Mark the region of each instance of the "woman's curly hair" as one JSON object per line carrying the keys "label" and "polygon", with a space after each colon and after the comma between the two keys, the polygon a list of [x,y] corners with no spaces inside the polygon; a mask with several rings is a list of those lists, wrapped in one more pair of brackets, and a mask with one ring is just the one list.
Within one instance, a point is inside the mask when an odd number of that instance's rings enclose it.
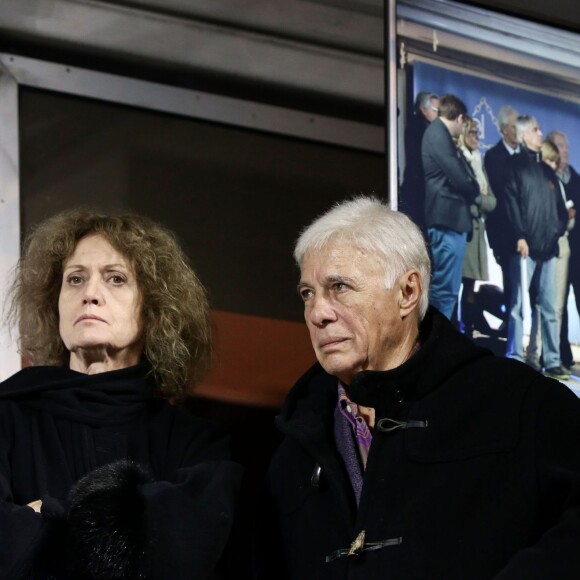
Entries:
{"label": "woman's curly hair", "polygon": [[25,360],[34,365],[68,365],[70,356],[60,337],[58,303],[65,261],[71,256],[79,240],[91,234],[101,235],[132,264],[142,298],[142,325],[144,336],[144,354],[152,366],[161,393],[165,398],[178,399],[183,397],[187,388],[193,385],[209,367],[213,353],[212,328],[206,291],[189,264],[187,258],[171,232],[147,218],[136,215],[103,215],[89,210],[77,209],[60,213],[41,223],[26,239],[23,254],[16,269],[16,277],[11,289],[10,320],[18,325],[20,333],[20,351]]}

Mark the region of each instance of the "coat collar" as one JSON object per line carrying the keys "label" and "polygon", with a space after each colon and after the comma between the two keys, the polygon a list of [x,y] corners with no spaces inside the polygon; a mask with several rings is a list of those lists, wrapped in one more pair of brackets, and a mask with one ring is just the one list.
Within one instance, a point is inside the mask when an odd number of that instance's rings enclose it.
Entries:
{"label": "coat collar", "polygon": [[364,371],[356,375],[347,390],[350,398],[357,403],[378,409],[393,402],[412,401],[420,400],[437,388],[444,380],[463,366],[470,364],[476,359],[493,355],[490,351],[476,346],[467,338],[454,329],[451,323],[434,308],[430,308],[420,327],[421,348],[407,361],[397,368],[386,371]]}

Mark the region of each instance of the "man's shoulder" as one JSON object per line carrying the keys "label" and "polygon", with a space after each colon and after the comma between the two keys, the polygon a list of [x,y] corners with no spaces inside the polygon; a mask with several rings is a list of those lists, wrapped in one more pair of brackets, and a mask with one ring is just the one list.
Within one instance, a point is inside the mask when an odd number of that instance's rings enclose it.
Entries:
{"label": "man's shoulder", "polygon": [[416,137],[418,136],[422,137],[424,133],[430,124],[421,116],[415,114],[410,120],[407,126],[406,130],[406,134],[412,137]]}
{"label": "man's shoulder", "polygon": [[447,128],[441,120],[438,118],[429,124],[425,131],[422,142],[422,151],[425,153],[435,155],[442,151],[447,153],[447,148],[455,149],[449,132]]}
{"label": "man's shoulder", "polygon": [[543,164],[537,161],[535,157],[529,153],[525,152],[521,152],[512,156],[510,161],[511,165],[514,169],[514,171],[526,174],[534,175],[534,179],[544,174],[543,168]]}
{"label": "man's shoulder", "polygon": [[443,134],[448,131],[445,126],[441,120],[437,118],[428,125],[425,130],[425,137],[430,136],[434,136]]}
{"label": "man's shoulder", "polygon": [[496,144],[487,151],[484,157],[486,163],[492,162],[493,163],[505,163],[515,156],[510,154],[502,140],[500,139]]}
{"label": "man's shoulder", "polygon": [[418,461],[456,461],[484,454],[508,452],[516,448],[523,426],[535,426],[547,407],[556,416],[565,409],[569,408],[572,415],[576,414],[580,422],[580,401],[566,386],[544,376],[523,363],[507,358],[491,355],[476,359],[461,368],[428,397],[420,401],[414,413],[429,423],[430,437],[410,437],[406,445],[409,455]]}
{"label": "man's shoulder", "polygon": [[580,181],[580,175],[575,168],[571,165],[569,165],[569,167],[570,173],[572,178],[578,181]]}
{"label": "man's shoulder", "polygon": [[[453,373],[448,374],[457,385],[462,385],[468,378],[473,392],[480,391],[484,393],[494,391],[501,393],[507,388],[514,386],[525,388],[525,386],[538,379],[544,377],[525,364],[510,358],[496,355],[485,349],[474,346],[473,356],[469,357],[461,364],[457,364]],[[474,350],[478,348],[479,354]]]}
{"label": "man's shoulder", "polygon": [[545,376],[524,363],[511,358],[493,355],[486,358],[476,360],[470,371],[476,377],[475,381],[481,383],[487,383],[492,391],[496,392],[500,399],[510,393],[519,397],[532,393],[534,397],[542,397],[548,394],[557,394],[575,402],[577,398],[567,386],[554,379]]}
{"label": "man's shoulder", "polygon": [[312,405],[324,408],[327,402],[335,399],[337,395],[338,379],[330,375],[323,369],[321,365],[317,362],[303,374],[289,391],[283,403],[279,417],[281,421],[287,421],[295,415],[297,408]]}

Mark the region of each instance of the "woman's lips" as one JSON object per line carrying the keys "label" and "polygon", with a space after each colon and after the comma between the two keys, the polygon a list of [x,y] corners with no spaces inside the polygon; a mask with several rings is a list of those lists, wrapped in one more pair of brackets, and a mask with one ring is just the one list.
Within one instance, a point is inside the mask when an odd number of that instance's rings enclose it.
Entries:
{"label": "woman's lips", "polygon": [[106,322],[105,320],[95,315],[88,314],[84,314],[76,319],[74,324],[76,325],[78,323],[84,321],[93,321]]}

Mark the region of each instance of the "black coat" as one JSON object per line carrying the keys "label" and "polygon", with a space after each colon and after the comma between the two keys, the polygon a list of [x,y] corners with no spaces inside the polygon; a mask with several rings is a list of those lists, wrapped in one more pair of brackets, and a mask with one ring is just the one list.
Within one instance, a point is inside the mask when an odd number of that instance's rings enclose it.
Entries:
{"label": "black coat", "polygon": [[423,136],[430,123],[421,112],[414,112],[409,121],[405,133],[405,164],[404,177],[400,192],[399,209],[413,220],[421,229],[425,231],[425,180],[421,150]]}
{"label": "black coat", "polygon": [[520,152],[512,157],[504,191],[507,214],[510,222],[509,230],[512,236],[513,254],[516,254],[517,240],[525,239],[528,245],[531,259],[546,260],[559,255],[558,239],[565,233],[568,219],[566,209],[561,194],[557,176],[552,169],[539,159],[539,155],[522,146]]}
{"label": "black coat", "polygon": [[[568,183],[564,184],[567,199],[574,201],[574,206],[577,212],[580,212],[580,176],[576,170],[571,166],[569,166],[570,172],[570,178]],[[578,221],[580,217],[576,217],[576,225],[570,232],[569,236],[570,246],[575,260],[580,257],[580,222]],[[574,269],[578,270],[577,265]]]}
{"label": "black coat", "polygon": [[508,177],[511,155],[506,148],[502,139],[484,155],[484,164],[491,188],[498,202],[495,211],[488,216],[486,227],[489,244],[493,251],[496,258],[501,262],[505,260],[506,264],[510,257],[515,251],[513,236],[510,232],[510,223],[506,212],[504,188]]}
{"label": "black coat", "polygon": [[[154,385],[147,364],[89,376],[59,367],[29,367],[0,384],[0,579],[29,578],[132,578],[138,572],[145,578],[172,579],[210,578],[227,540],[240,476],[240,467],[229,461],[228,439],[216,427],[153,395]],[[44,502],[39,515],[25,504],[40,499]],[[114,576],[109,570],[128,570],[125,575]]]}
{"label": "black coat", "polygon": [[[358,511],[350,482],[333,440],[333,412],[337,402],[337,381],[316,365],[300,379],[288,396],[276,424],[286,436],[272,461],[267,478],[271,504],[260,549],[270,559],[263,563],[260,579],[367,580],[377,578],[420,580],[468,580],[578,579],[580,572],[580,402],[566,386],[546,378],[519,362],[494,356],[460,334],[433,308],[421,325],[422,347],[410,360],[392,371],[358,373],[347,391],[355,402],[376,408],[376,422]],[[325,557],[350,546],[362,530],[366,531],[365,544],[388,542],[385,547],[327,561]],[[396,419],[409,427],[382,432],[379,426],[384,418]]]}
{"label": "black coat", "polygon": [[440,119],[435,119],[426,130],[422,142],[422,158],[425,175],[425,219],[427,228],[432,227],[446,228],[459,232],[471,232],[472,222],[469,207],[474,202],[480,191],[478,183],[468,171],[464,163],[460,157],[461,153],[456,147],[448,130]]}

